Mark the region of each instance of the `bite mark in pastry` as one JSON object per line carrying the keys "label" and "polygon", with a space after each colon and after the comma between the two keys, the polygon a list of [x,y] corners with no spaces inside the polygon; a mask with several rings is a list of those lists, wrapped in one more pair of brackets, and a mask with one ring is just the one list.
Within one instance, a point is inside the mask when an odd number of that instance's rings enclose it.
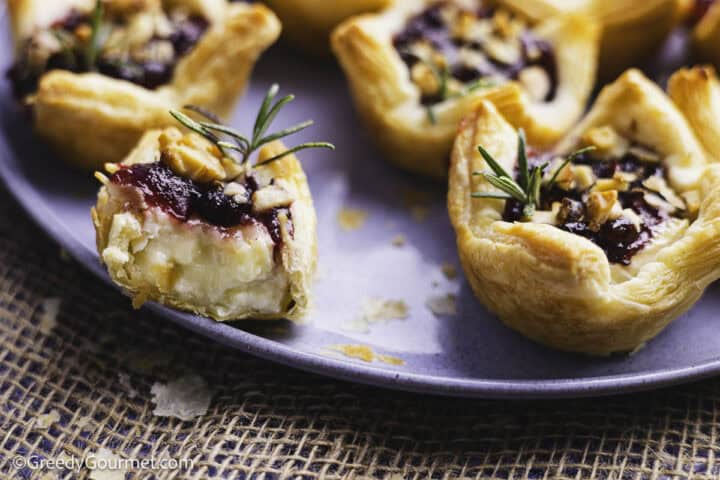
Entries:
{"label": "bite mark in pastry", "polygon": [[13,0],[9,4],[15,39],[17,60],[9,73],[15,92],[32,106],[36,130],[68,160],[85,168],[98,168],[107,162],[118,162],[134,147],[145,131],[170,125],[167,110],[189,104],[201,105],[224,116],[231,112],[235,101],[244,89],[256,58],[279,37],[280,25],[274,14],[264,6],[241,3],[230,5],[224,0],[137,0],[67,0],[48,2],[40,0]]}
{"label": "bite mark in pastry", "polygon": [[[450,176],[449,207],[463,267],[477,297],[508,325],[535,340],[560,349],[595,354],[632,351],[659,333],[668,323],[692,306],[709,284],[720,276],[720,166],[708,166],[707,157],[685,118],[661,90],[639,72],[632,69],[602,91],[594,106],[573,132],[553,150],[526,150],[528,170],[523,169],[517,133],[492,104],[485,102],[465,120],[454,147]],[[593,147],[571,156],[567,155],[583,147]]]}
{"label": "bite mark in pastry", "polygon": [[[103,184],[92,212],[99,254],[112,279],[133,297],[134,305],[139,306],[147,301],[155,301],[222,321],[249,318],[268,319],[281,318],[298,319],[309,306],[310,284],[316,261],[316,218],[306,176],[293,152],[312,147],[334,148],[326,143],[303,144],[288,150],[278,139],[310,126],[309,121],[274,134],[267,134],[267,128],[279,109],[293,97],[286,97],[272,105],[278,88],[272,87],[261,109],[253,136],[247,137],[214,121],[197,121],[178,111],[171,113],[192,132],[184,133],[175,126],[148,132],[133,152],[121,164],[110,164],[105,168],[111,176],[97,175]],[[249,157],[259,148],[257,163],[253,167]],[[196,116],[208,115],[196,109]]]}
{"label": "bite mark in pastry", "polygon": [[483,99],[491,100],[513,123],[524,127],[533,143],[550,145],[569,129],[581,114],[594,82],[599,31],[593,22],[582,16],[557,17],[535,24],[528,22],[526,17],[501,7],[496,8],[475,0],[413,0],[397,3],[380,14],[357,16],[340,25],[332,35],[333,48],[347,75],[357,108],[375,140],[390,161],[408,170],[436,177],[447,176],[447,157],[460,120]]}

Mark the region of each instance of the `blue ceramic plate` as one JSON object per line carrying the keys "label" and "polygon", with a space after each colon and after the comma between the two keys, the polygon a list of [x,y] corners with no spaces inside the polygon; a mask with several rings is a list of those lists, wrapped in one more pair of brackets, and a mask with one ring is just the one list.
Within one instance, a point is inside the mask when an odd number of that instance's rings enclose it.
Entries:
{"label": "blue ceramic plate", "polygon": [[[596,359],[561,353],[536,345],[505,327],[477,302],[462,277],[448,278],[441,269],[445,263],[459,268],[453,233],[446,214],[444,187],[408,177],[383,162],[357,121],[341,74],[333,64],[312,64],[278,48],[262,58],[248,93],[239,106],[233,124],[247,128],[252,120],[243,112],[254,112],[270,83],[280,81],[283,92],[295,92],[299,97],[278,120],[279,127],[312,117],[318,124],[296,140],[323,139],[337,144],[337,152],[311,151],[301,155],[309,177],[319,217],[320,267],[315,292],[315,307],[306,324],[293,326],[287,322],[225,324],[152,305],[146,307],[186,328],[253,355],[320,374],[392,388],[447,395],[486,397],[562,397],[606,394],[659,387],[720,373],[720,334],[716,322],[720,304],[718,287],[711,288],[691,312],[676,320],[666,331],[635,355]],[[11,192],[45,231],[99,278],[109,281],[98,261],[89,211],[98,185],[91,175],[67,168],[29,132],[27,119],[16,108],[5,84],[1,88],[3,133],[0,137],[0,171]],[[359,321],[363,304],[371,298],[405,301],[409,310],[406,319],[377,322]],[[338,345],[365,345],[377,353],[403,360],[401,365],[348,358],[331,348]],[[343,207],[367,211],[367,222],[352,233],[341,229],[336,217]],[[457,296],[457,315],[436,315],[427,307],[428,300],[450,294]],[[3,72],[11,60],[8,38],[0,55]],[[392,243],[399,234],[407,240],[402,247]]]}

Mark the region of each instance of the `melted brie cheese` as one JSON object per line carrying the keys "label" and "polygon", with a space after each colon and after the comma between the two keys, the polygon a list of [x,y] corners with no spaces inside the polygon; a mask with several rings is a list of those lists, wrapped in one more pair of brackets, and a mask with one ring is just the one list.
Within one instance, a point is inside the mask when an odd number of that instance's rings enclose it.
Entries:
{"label": "melted brie cheese", "polygon": [[289,280],[283,269],[276,265],[274,258],[274,243],[265,228],[260,225],[242,226],[228,233],[200,222],[179,222],[156,207],[137,213],[126,211],[113,214],[108,242],[101,254],[113,279],[137,295],[141,301],[150,296],[195,312],[209,314],[220,319],[237,319],[257,315],[270,315],[285,311],[289,295]]}

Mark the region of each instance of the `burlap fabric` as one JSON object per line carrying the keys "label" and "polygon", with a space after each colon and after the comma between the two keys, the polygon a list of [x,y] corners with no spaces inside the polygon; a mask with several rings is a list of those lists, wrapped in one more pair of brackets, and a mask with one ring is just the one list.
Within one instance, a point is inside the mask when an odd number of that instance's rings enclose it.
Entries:
{"label": "burlap fabric", "polygon": [[[130,311],[129,301],[59,255],[59,248],[30,223],[4,190],[0,193],[0,478],[105,478],[89,469],[36,471],[14,468],[13,459],[34,456],[44,458],[80,457],[103,447],[122,458],[169,457],[194,460],[192,468],[128,472],[127,478],[487,478],[600,479],[719,478],[720,383],[713,381],[649,393],[591,400],[531,402],[504,402],[449,399],[400,393],[334,381],[245,356],[196,336],[160,318]],[[155,381],[168,381],[190,371],[205,378],[214,393],[208,413],[190,422],[154,416],[150,390]],[[64,299],[56,326],[50,330],[37,315],[42,300],[50,296]],[[56,422],[42,429],[39,420],[54,410],[60,414]]]}

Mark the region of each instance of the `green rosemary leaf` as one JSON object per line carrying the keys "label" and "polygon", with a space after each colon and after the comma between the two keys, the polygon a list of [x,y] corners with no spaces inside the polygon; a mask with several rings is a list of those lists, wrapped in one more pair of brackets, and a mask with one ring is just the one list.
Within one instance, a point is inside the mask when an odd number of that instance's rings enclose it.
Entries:
{"label": "green rosemary leaf", "polygon": [[258,145],[255,141],[259,140],[265,133],[273,122],[276,117],[282,108],[286,105],[291,102],[295,99],[294,95],[287,95],[281,99],[274,105],[270,109],[266,114],[265,118],[260,123],[260,127],[257,134],[253,136],[253,147],[257,149]]}
{"label": "green rosemary leaf", "polygon": [[504,193],[496,192],[477,192],[471,194],[472,199],[473,198],[499,199],[502,200],[509,200],[515,198],[510,195]]}
{"label": "green rosemary leaf", "polygon": [[335,150],[335,145],[325,142],[308,142],[289,149],[262,162],[257,164],[256,167],[265,166],[270,163],[281,159],[288,155],[292,154],[305,149],[314,148],[326,148],[331,150]]}
{"label": "green rosemary leaf", "polygon": [[219,148],[224,149],[230,150],[242,153],[244,154],[246,152],[246,148],[243,148],[243,147],[233,143],[225,141],[218,141],[216,144]]}
{"label": "green rosemary leaf", "polygon": [[482,146],[478,145],[478,149],[482,156],[485,161],[488,165],[498,177],[502,177],[513,178],[507,172]]}
{"label": "green rosemary leaf", "polygon": [[574,161],[577,157],[585,153],[586,153],[597,150],[595,146],[589,146],[577,150],[569,154],[568,157],[570,161]]}
{"label": "green rosemary leaf", "polygon": [[488,173],[483,175],[486,180],[492,185],[499,189],[503,192],[511,196],[520,202],[525,203],[528,201],[526,193],[512,180],[505,177],[499,177]]}
{"label": "green rosemary leaf", "polygon": [[208,130],[216,131],[227,135],[231,137],[240,143],[240,144],[245,146],[244,151],[248,149],[250,145],[250,140],[235,129],[223,125],[204,122],[200,122],[200,125],[204,128]]}
{"label": "green rosemary leaf", "polygon": [[437,117],[436,117],[434,109],[432,105],[428,105],[424,108],[426,108],[426,112],[428,119],[431,124],[436,125],[437,123]]}
{"label": "green rosemary leaf", "polygon": [[496,86],[495,82],[489,79],[481,78],[465,86],[464,90],[464,94],[468,94],[480,89],[490,88]]}
{"label": "green rosemary leaf", "polygon": [[267,113],[271,107],[273,102],[279,91],[279,84],[273,84],[268,91],[264,99],[260,109],[257,115],[255,123],[253,129],[253,137],[260,137],[259,131],[262,123],[267,115]]}
{"label": "green rosemary leaf", "polygon": [[91,21],[91,35],[87,46],[85,50],[85,58],[86,68],[89,70],[95,70],[96,61],[101,48],[100,41],[100,31],[104,16],[105,8],[102,0],[96,0],[95,7],[92,14]]}
{"label": "green rosemary leaf", "polygon": [[524,205],[523,210],[523,217],[527,219],[531,219],[534,214],[536,210],[536,207],[534,203],[528,203]]}
{"label": "green rosemary leaf", "polygon": [[278,132],[267,136],[257,141],[256,146],[258,147],[271,142],[288,136],[303,130],[313,125],[315,121],[309,120],[282,130]]}
{"label": "green rosemary leaf", "polygon": [[199,106],[193,105],[184,105],[182,109],[196,113],[205,118],[214,124],[218,125],[222,123],[218,116],[211,112]]}
{"label": "green rosemary leaf", "polygon": [[194,120],[188,116],[177,110],[170,110],[169,113],[180,123],[187,128],[207,138],[208,131],[199,123]]}
{"label": "green rosemary leaf", "polygon": [[590,151],[593,151],[597,148],[593,146],[589,146],[575,151],[566,156],[566,157],[558,168],[556,169],[551,178],[548,182],[546,188],[551,189],[554,185],[559,175],[562,171],[564,169],[579,156]]}
{"label": "green rosemary leaf", "polygon": [[530,186],[530,173],[526,152],[526,141],[524,129],[519,129],[518,134],[518,139],[517,154],[518,160],[519,182],[520,186],[526,191],[528,191]]}

